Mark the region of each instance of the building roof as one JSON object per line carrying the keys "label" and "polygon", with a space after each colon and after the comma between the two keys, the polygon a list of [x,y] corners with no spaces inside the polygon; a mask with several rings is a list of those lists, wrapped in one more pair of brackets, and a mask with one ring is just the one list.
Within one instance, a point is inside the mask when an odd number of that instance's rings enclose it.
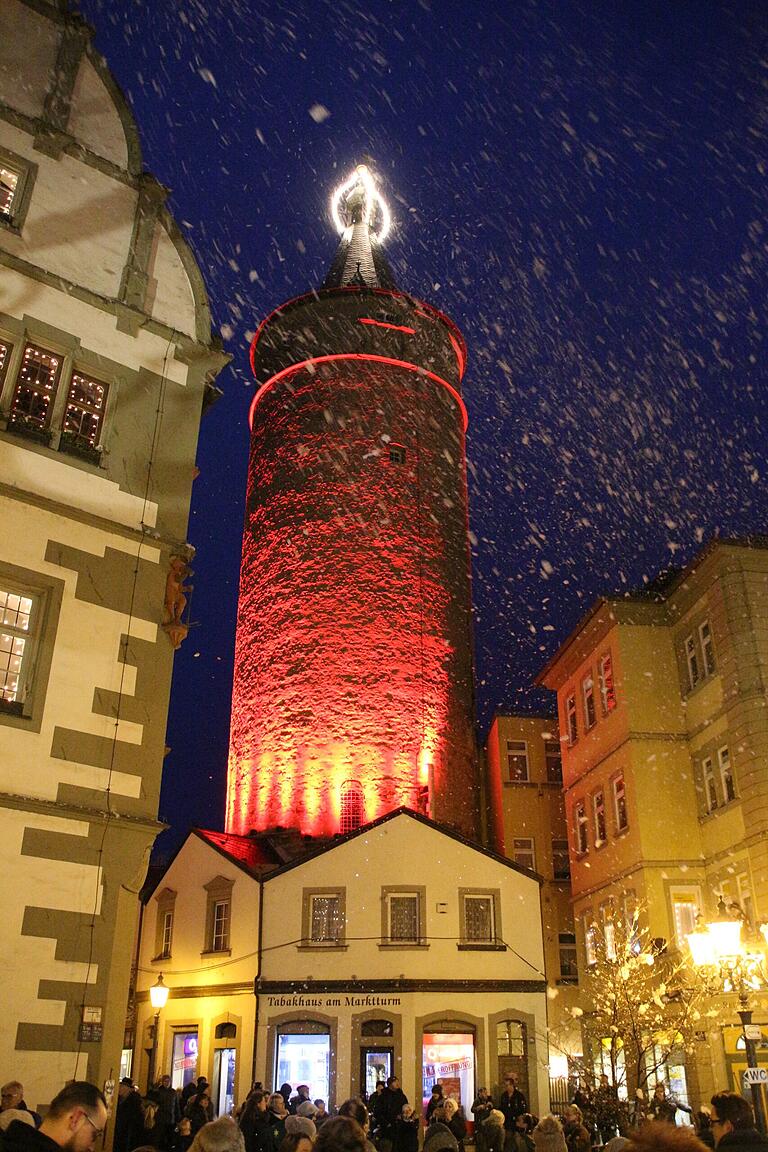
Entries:
{"label": "building roof", "polygon": [[683,567],[662,570],[648,585],[621,595],[599,597],[593,602],[574,628],[537,675],[534,682],[538,685],[545,685],[546,679],[568,650],[576,641],[603,608],[626,604],[664,604],[672,595],[712,554],[726,547],[754,550],[768,549],[768,535],[756,534],[748,536],[725,538],[716,537],[709,540],[705,546],[695,553],[691,560]]}
{"label": "building roof", "polygon": [[192,833],[250,873],[256,876],[273,867],[280,861],[263,842],[252,837],[203,829],[195,828]]}

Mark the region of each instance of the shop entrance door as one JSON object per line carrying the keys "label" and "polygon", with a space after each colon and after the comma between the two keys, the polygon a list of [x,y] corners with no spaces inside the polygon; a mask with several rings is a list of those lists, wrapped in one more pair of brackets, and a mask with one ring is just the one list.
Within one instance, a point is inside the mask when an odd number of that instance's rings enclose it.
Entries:
{"label": "shop entrance door", "polygon": [[361,1070],[360,1079],[366,1099],[375,1094],[376,1082],[381,1081],[385,1083],[393,1073],[393,1061],[394,1051],[392,1047],[377,1046],[361,1048]]}
{"label": "shop entrance door", "polygon": [[468,1115],[475,1096],[475,1066],[474,1035],[470,1033],[425,1033],[423,1037],[423,1093],[422,1111],[426,1108],[433,1086],[438,1080],[442,1083],[444,1097],[453,1097],[463,1108]]}
{"label": "shop entrance door", "polygon": [[217,1117],[230,1116],[234,1106],[234,1095],[236,1056],[236,1049],[232,1048],[214,1050],[214,1109]]}
{"label": "shop entrance door", "polygon": [[197,1075],[198,1047],[198,1035],[196,1030],[175,1032],[173,1039],[171,1076],[173,1089],[182,1089],[189,1083],[196,1079]]}

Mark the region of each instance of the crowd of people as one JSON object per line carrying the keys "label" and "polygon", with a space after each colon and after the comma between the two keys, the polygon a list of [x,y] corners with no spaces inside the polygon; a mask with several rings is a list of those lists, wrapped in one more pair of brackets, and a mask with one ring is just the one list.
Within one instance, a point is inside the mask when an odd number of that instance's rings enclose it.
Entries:
{"label": "crowd of people", "polygon": [[[269,1093],[257,1082],[235,1114],[213,1119],[208,1082],[202,1076],[177,1092],[166,1075],[143,1099],[128,1077],[121,1081],[117,1095],[113,1147],[116,1152],[420,1152],[464,1152],[469,1134],[461,1104],[436,1083],[422,1115],[409,1102],[396,1076],[376,1085],[366,1101],[357,1096],[346,1101],[333,1113],[322,1098],[313,1100],[308,1085],[283,1084],[278,1092]],[[757,1129],[751,1104],[742,1096],[729,1090],[714,1094],[709,1108],[700,1110],[691,1123],[680,1126],[676,1121],[678,1111],[692,1112],[659,1084],[647,1104],[639,1092],[630,1122],[607,1079],[593,1093],[581,1086],[560,1116],[550,1113],[540,1119],[529,1112],[525,1095],[510,1074],[497,1102],[481,1087],[471,1107],[474,1130],[471,1139],[479,1152],[628,1152],[768,1152],[768,1138]],[[2,1087],[0,1107],[0,1152],[92,1152],[105,1132],[109,1113],[106,1098],[96,1086],[83,1081],[68,1082],[41,1117],[25,1105],[23,1084],[13,1080]]]}

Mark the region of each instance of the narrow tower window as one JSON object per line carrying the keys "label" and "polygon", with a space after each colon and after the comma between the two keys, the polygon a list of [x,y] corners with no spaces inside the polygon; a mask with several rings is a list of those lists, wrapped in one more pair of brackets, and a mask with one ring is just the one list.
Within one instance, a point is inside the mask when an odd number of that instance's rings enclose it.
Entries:
{"label": "narrow tower window", "polygon": [[350,832],[360,827],[364,821],[364,799],[362,787],[358,780],[347,780],[341,785],[340,824],[340,830],[342,834]]}
{"label": "narrow tower window", "polygon": [[404,446],[397,444],[389,444],[388,454],[389,462],[394,464],[403,465],[406,461],[406,449]]}

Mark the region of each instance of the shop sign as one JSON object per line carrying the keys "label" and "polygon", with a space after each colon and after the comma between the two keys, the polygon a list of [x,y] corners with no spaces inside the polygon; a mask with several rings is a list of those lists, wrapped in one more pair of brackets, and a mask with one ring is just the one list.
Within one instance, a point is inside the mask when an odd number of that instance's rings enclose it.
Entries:
{"label": "shop sign", "polygon": [[401,997],[372,994],[346,994],[339,996],[312,996],[300,994],[284,994],[280,995],[268,995],[266,999],[268,1008],[331,1009],[348,1008],[401,1007]]}

